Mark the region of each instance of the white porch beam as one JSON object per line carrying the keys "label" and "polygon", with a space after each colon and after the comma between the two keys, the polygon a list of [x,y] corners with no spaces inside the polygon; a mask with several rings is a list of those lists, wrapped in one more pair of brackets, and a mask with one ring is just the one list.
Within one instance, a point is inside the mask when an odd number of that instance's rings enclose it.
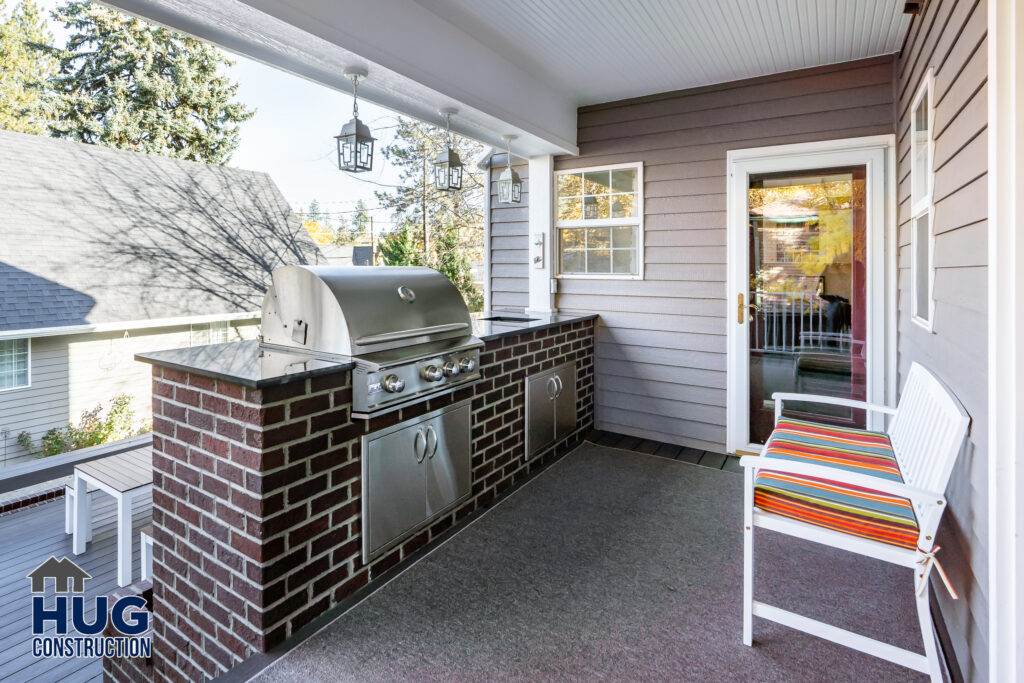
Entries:
{"label": "white porch beam", "polygon": [[1024,421],[1019,418],[1024,405],[1024,364],[1019,357],[1024,344],[1024,239],[1024,122],[1018,115],[1024,108],[1024,9],[1017,0],[988,0],[988,333],[989,583],[989,679],[995,681],[1017,681],[1024,678],[1024,649],[1019,645],[1024,634],[1024,587],[1020,586],[1024,563],[1024,456]]}
{"label": "white porch beam", "polygon": [[370,76],[358,86],[361,97],[402,114],[443,125],[438,108],[455,106],[460,112],[452,121],[453,131],[499,148],[502,134],[518,134],[517,151],[528,156],[544,154],[576,154],[576,105],[570,95],[502,56],[474,36],[452,25],[420,4],[407,0],[136,0],[103,0],[106,4],[341,91],[351,92],[351,86],[342,73],[347,66],[365,66]]}
{"label": "white porch beam", "polygon": [[552,291],[554,269],[552,261],[555,253],[553,242],[554,234],[553,226],[554,216],[554,160],[552,154],[529,158],[528,190],[530,199],[528,208],[529,240],[529,291],[527,312],[546,314],[554,312],[554,295]]}

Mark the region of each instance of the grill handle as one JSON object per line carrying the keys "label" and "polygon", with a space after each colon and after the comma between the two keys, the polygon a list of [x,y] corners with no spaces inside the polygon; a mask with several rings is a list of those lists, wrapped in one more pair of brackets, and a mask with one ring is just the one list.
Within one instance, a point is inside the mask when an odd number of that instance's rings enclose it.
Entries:
{"label": "grill handle", "polygon": [[466,330],[470,325],[466,323],[452,323],[446,324],[384,333],[357,337],[354,343],[363,346],[398,341],[412,338]]}

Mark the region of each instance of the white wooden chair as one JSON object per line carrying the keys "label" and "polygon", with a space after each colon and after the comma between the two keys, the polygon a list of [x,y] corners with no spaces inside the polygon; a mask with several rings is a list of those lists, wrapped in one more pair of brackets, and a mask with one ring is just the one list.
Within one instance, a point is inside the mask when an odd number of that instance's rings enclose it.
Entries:
{"label": "white wooden chair", "polygon": [[[946,504],[944,492],[971,419],[946,386],[920,364],[913,363],[897,409],[842,398],[774,393],[776,427],[761,456],[746,456],[740,459],[745,471],[744,510],[744,645],[752,645],[752,617],[758,616],[928,674],[937,683],[942,677],[929,604],[929,574],[936,567],[952,596],[957,597],[935,557],[934,537]],[[914,590],[925,655],[905,650],[753,599],[754,527],[760,527],[915,569]],[[890,415],[887,435],[899,474],[871,472],[871,467],[842,469],[845,465],[817,463],[794,456],[787,443],[787,430],[804,428],[788,419],[779,427],[784,401],[799,401],[840,405]],[[799,520],[798,505],[786,514],[760,509],[755,503],[755,490],[761,495],[761,507],[771,508],[764,493],[774,479],[799,486],[835,488],[854,486],[902,501],[907,509],[907,525],[898,544]],[[845,441],[831,439],[847,448]]]}

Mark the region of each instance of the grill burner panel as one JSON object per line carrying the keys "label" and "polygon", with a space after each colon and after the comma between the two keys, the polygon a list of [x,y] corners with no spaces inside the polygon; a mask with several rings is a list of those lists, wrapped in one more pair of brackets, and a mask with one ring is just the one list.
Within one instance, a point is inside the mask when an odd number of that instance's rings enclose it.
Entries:
{"label": "grill burner panel", "polygon": [[353,375],[353,417],[365,418],[449,391],[479,379],[479,350],[484,343],[470,334],[472,327],[467,307],[455,286],[434,269],[416,267],[362,267],[288,266],[274,270],[273,283],[264,300],[262,323],[262,342],[266,346],[298,350],[325,357],[349,359],[357,363]]}

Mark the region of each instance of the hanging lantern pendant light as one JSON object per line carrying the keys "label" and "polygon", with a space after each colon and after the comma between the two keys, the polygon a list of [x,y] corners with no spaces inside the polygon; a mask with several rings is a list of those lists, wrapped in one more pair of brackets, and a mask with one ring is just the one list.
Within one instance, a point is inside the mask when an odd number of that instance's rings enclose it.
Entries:
{"label": "hanging lantern pendant light", "polygon": [[510,144],[512,140],[516,139],[516,135],[503,135],[502,140],[506,143],[507,155],[507,160],[506,169],[501,173],[497,184],[498,188],[499,201],[503,203],[520,203],[522,196],[522,182],[519,175],[511,166],[511,157]]}
{"label": "hanging lantern pendant light", "polygon": [[372,171],[374,140],[370,130],[358,117],[358,96],[357,92],[359,79],[367,77],[367,70],[360,68],[349,68],[344,71],[344,76],[353,82],[353,118],[342,129],[339,135],[335,136],[337,144],[338,164],[340,170],[353,173]]}
{"label": "hanging lantern pendant light", "polygon": [[462,189],[462,175],[463,165],[458,155],[452,148],[450,125],[450,119],[452,115],[458,113],[456,109],[446,108],[439,111],[446,118],[446,149],[436,156],[434,162],[434,177],[436,189],[440,191],[456,191]]}

